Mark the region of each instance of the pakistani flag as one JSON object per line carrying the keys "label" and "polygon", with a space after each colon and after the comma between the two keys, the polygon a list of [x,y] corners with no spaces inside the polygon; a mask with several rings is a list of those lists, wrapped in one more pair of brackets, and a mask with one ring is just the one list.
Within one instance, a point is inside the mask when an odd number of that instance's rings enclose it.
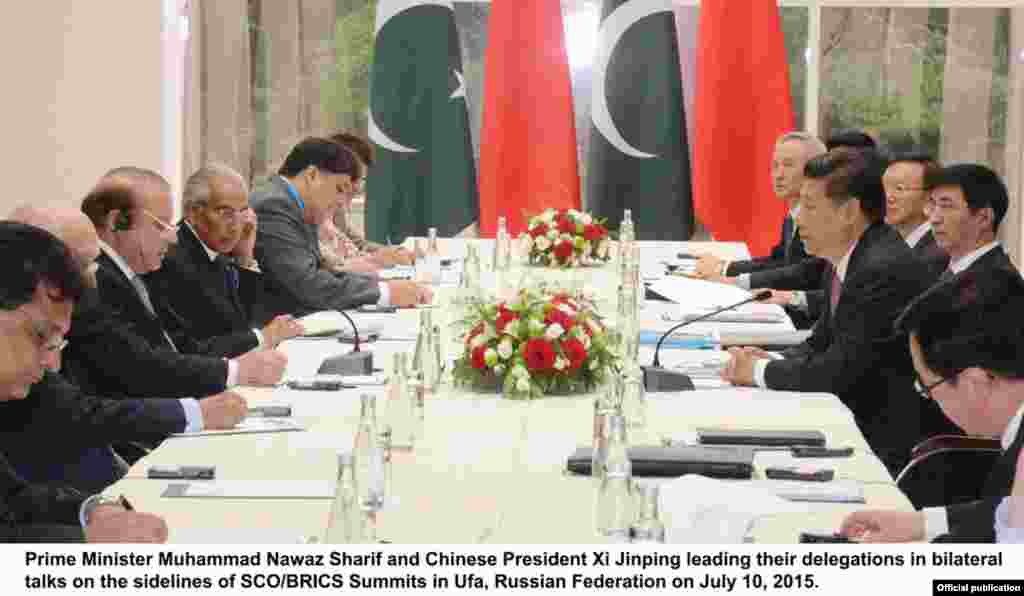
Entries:
{"label": "pakistani flag", "polygon": [[588,200],[592,210],[608,219],[610,227],[617,227],[624,208],[631,209],[638,238],[646,240],[687,240],[693,232],[690,168],[673,0],[604,0],[598,49],[593,70],[592,127],[587,174]]}
{"label": "pakistani flag", "polygon": [[371,75],[369,137],[377,146],[377,158],[368,178],[366,228],[369,240],[400,242],[408,236],[425,236],[429,227],[437,227],[441,236],[452,236],[477,220],[478,200],[475,169],[469,130],[460,50],[451,1],[423,0],[380,0],[377,7],[375,54]]}

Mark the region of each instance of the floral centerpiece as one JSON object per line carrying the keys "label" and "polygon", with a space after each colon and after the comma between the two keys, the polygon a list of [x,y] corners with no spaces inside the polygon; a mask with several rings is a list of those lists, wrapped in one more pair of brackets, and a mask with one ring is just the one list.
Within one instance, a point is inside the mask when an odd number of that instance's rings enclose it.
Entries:
{"label": "floral centerpiece", "polygon": [[604,224],[606,220],[594,218],[589,214],[572,209],[560,210],[549,208],[540,214],[529,218],[527,231],[522,236],[529,244],[529,260],[531,264],[558,267],[573,267],[579,265],[588,265],[609,260],[609,250],[608,231]]}
{"label": "floral centerpiece", "polygon": [[471,304],[465,323],[470,330],[465,340],[464,352],[456,363],[453,373],[456,382],[480,388],[498,383],[505,397],[515,399],[534,399],[553,393],[577,393],[591,390],[604,381],[610,368],[616,365],[617,358],[610,349],[608,331],[597,316],[591,303],[583,298],[575,298],[563,293],[551,293],[523,290],[510,302]]}

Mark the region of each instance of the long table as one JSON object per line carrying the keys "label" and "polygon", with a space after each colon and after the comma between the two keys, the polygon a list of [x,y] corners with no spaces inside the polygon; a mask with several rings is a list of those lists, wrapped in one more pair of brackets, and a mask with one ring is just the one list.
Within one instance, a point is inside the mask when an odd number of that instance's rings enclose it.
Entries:
{"label": "long table", "polygon": [[[449,380],[425,404],[424,435],[411,453],[396,453],[392,466],[391,501],[374,519],[378,538],[399,543],[588,543],[604,541],[593,531],[592,510],[596,484],[590,479],[565,473],[565,458],[577,446],[590,445],[592,428],[592,396],[555,397],[529,402],[508,400],[452,386]],[[150,464],[216,464],[218,480],[245,480],[272,483],[295,481],[334,481],[338,449],[351,449],[358,422],[360,394],[367,391],[383,394],[381,387],[330,392],[241,387],[250,405],[285,402],[293,405],[293,416],[306,427],[306,432],[172,438],[134,466],[108,493],[126,495],[138,509],[162,514],[169,522],[171,542],[290,542],[321,538],[329,516],[330,499],[291,499],[161,498],[167,482],[144,478]],[[767,428],[815,428],[824,431],[830,444],[855,447],[854,457],[828,461],[840,479],[862,482],[868,506],[908,510],[912,508],[861,436],[848,409],[830,394],[788,393],[745,388],[727,388],[674,394],[649,394],[645,428],[630,430],[630,444],[658,444],[667,439],[687,439],[698,427]],[[835,528],[844,515],[865,505],[813,504],[805,512],[774,515],[758,521],[752,533],[757,542],[794,542],[801,530]],[[334,340],[296,339],[281,345],[290,358],[286,378],[312,376],[323,359],[352,349]],[[359,315],[360,324],[378,324],[384,338],[408,336],[416,330],[418,311],[410,310],[391,315]],[[460,344],[451,324],[458,315],[450,306],[451,288],[439,288],[436,314],[444,329],[449,358],[457,354]],[[659,252],[714,250],[729,257],[743,258],[743,246],[679,244],[643,247],[644,258],[657,258]],[[412,342],[381,340],[372,345],[376,365],[388,372],[393,352],[411,352]],[[615,281],[612,267],[583,272],[583,283],[593,284],[603,296]],[[530,268],[521,275],[558,280],[553,272]],[[457,242],[443,248],[458,255]],[[757,459],[755,477],[764,474]]]}

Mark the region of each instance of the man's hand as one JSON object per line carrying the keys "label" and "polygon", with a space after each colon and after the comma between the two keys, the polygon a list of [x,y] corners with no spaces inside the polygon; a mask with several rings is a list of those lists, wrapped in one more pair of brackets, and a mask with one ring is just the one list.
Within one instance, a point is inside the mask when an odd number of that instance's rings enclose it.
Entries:
{"label": "man's hand", "polygon": [[370,256],[371,259],[382,267],[390,267],[398,265],[411,266],[415,264],[415,254],[411,251],[402,247],[395,247],[390,246],[383,247],[373,252]]}
{"label": "man's hand", "polygon": [[249,352],[237,358],[238,367],[238,380],[240,385],[259,386],[269,386],[276,385],[283,377],[287,363],[287,356],[278,350],[270,349],[261,349]]}
{"label": "man's hand", "polygon": [[723,266],[725,262],[721,259],[710,255],[701,255],[697,261],[694,277],[711,281],[721,281],[723,277],[722,272]]}
{"label": "man's hand", "polygon": [[267,324],[261,331],[264,341],[264,347],[275,347],[283,341],[304,334],[304,329],[302,324],[290,315],[279,315]]}
{"label": "man's hand", "polygon": [[771,292],[771,297],[764,300],[759,301],[760,303],[773,304],[781,306],[790,306],[794,292],[783,290],[767,290]]}
{"label": "man's hand", "polygon": [[754,361],[769,358],[768,353],[757,348],[730,348],[728,351],[731,357],[721,373],[722,379],[738,386],[755,386],[754,371]]}
{"label": "man's hand", "polygon": [[132,511],[128,511],[117,505],[99,505],[91,512],[88,525],[84,528],[85,540],[90,543],[163,543],[167,541],[168,529],[163,519],[153,514]]}
{"label": "man's hand", "polygon": [[906,512],[875,510],[866,510],[853,513],[847,516],[842,523],[840,532],[843,536],[863,542],[874,543],[888,543],[922,541],[925,537],[924,513],[918,512]]}
{"label": "man's hand", "polygon": [[242,212],[240,224],[242,227],[242,233],[240,239],[231,254],[237,258],[241,266],[248,267],[255,263],[254,248],[256,239],[257,223],[257,216],[253,210],[250,208]]}
{"label": "man's hand", "polygon": [[240,421],[246,416],[248,408],[246,400],[236,393],[229,391],[199,400],[199,404],[203,419],[204,428],[211,430],[225,430],[235,428]]}
{"label": "man's hand", "polygon": [[412,307],[418,305],[431,304],[433,295],[432,290],[428,287],[417,283],[405,280],[395,280],[386,282],[389,288],[391,305],[401,307]]}

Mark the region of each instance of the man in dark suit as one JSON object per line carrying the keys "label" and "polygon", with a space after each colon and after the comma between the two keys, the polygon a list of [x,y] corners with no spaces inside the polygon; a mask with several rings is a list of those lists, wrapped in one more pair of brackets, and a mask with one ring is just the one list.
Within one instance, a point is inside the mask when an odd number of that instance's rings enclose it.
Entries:
{"label": "man in dark suit", "polygon": [[186,218],[177,226],[177,244],[171,248],[159,269],[145,276],[161,321],[176,345],[190,352],[233,357],[264,346],[275,347],[282,341],[302,334],[302,326],[289,315],[280,315],[261,328],[258,311],[264,298],[262,273],[258,269],[253,253],[256,231],[256,216],[249,207],[247,185],[240,175],[226,166],[210,163],[188,178],[183,193],[183,210]]}
{"label": "man in dark suit", "polygon": [[[710,255],[702,255],[697,263],[696,278],[731,283],[747,289],[775,288],[773,271],[779,268],[799,263],[808,257],[795,222],[795,217],[799,210],[800,191],[804,180],[803,169],[809,159],[825,152],[825,147],[817,137],[805,132],[791,132],[780,136],[776,143],[771,166],[771,175],[774,192],[779,199],[787,203],[790,211],[784,219],[779,242],[767,256],[755,257],[748,260],[725,261]],[[802,290],[776,292],[772,301],[785,307],[797,328],[809,328],[821,312],[821,294],[813,290],[811,296],[807,296]]]}
{"label": "man in dark suit", "polygon": [[823,284],[828,311],[819,319],[807,341],[776,359],[760,350],[746,348],[729,350],[732,356],[722,376],[736,385],[755,385],[770,389],[834,393],[850,408],[863,435],[894,476],[909,457],[910,449],[922,438],[949,427],[929,428],[931,421],[924,413],[928,407],[913,393],[913,371],[904,339],[892,333],[892,323],[913,298],[925,290],[934,279],[922,268],[898,233],[882,221],[886,201],[880,178],[886,164],[875,152],[839,149],[808,161],[798,220],[809,253],[828,259],[832,266],[822,269],[809,260],[807,267],[822,272],[829,283]]}
{"label": "man in dark suit", "polygon": [[885,222],[897,230],[920,259],[930,262],[944,255],[937,247],[928,217],[929,192],[925,184],[926,174],[941,168],[931,155],[923,152],[898,154],[893,157],[883,176],[883,184],[886,194]]}
{"label": "man in dark suit", "polygon": [[929,171],[924,180],[930,192],[928,212],[936,243],[949,259],[943,275],[945,279],[969,270],[1016,269],[996,240],[999,226],[1008,209],[1009,198],[1005,185],[996,173],[984,165],[963,163]]}
{"label": "man in dark suit", "polygon": [[140,275],[159,269],[169,245],[175,241],[175,230],[169,223],[172,211],[169,186],[157,173],[135,168],[119,168],[107,174],[83,202],[82,209],[96,227],[102,253],[97,260],[98,295],[87,294],[76,311],[65,356],[66,369],[74,383],[90,394],[137,397],[184,397],[210,395],[237,385],[274,385],[282,378],[287,358],[277,350],[257,350],[230,360],[210,356],[181,354],[156,315],[152,297]]}
{"label": "man in dark suit", "polygon": [[[48,232],[37,227],[13,222],[0,222],[0,275],[4,280],[0,290],[0,402],[4,403],[26,399],[32,387],[54,363],[62,345],[62,337],[69,327],[72,303],[82,292],[81,268],[66,246]],[[152,515],[127,511],[121,506],[110,505],[73,489],[32,484],[19,476],[4,454],[0,452],[0,540],[19,542],[66,542],[80,541],[161,542],[166,539],[167,528],[162,520]],[[52,447],[54,434],[52,429],[43,431]]]}
{"label": "man in dark suit", "polygon": [[948,416],[969,432],[1000,439],[1003,453],[994,466],[983,488],[984,499],[942,507],[927,508],[919,512],[859,511],[844,519],[841,530],[845,535],[869,542],[901,542],[931,539],[943,536],[942,541],[963,542],[994,542],[995,507],[1010,491],[1024,434],[1019,429],[1024,410],[1024,327],[1019,316],[1024,306],[1024,280],[1015,272],[1004,268],[985,271],[969,271],[944,284],[938,284],[910,305],[897,324],[910,338],[909,342],[920,391],[924,399],[937,402]]}
{"label": "man in dark suit", "polygon": [[322,269],[317,227],[332,216],[341,201],[351,194],[360,177],[358,161],[349,150],[329,140],[308,137],[293,148],[274,179],[253,193],[251,203],[258,217],[257,236],[255,254],[266,278],[268,294],[273,296],[276,311],[301,315],[316,311],[348,309],[366,304],[379,304],[406,307],[430,302],[433,294],[428,287],[406,281],[377,281],[367,275],[345,272],[333,273]]}

